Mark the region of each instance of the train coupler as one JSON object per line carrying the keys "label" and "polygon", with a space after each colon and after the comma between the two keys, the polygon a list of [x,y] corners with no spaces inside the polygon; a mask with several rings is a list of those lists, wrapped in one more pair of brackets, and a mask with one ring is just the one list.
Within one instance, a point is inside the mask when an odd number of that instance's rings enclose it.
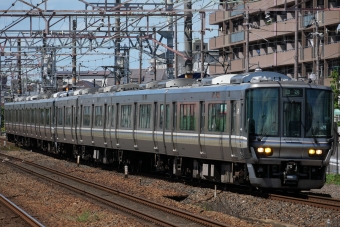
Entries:
{"label": "train coupler", "polygon": [[297,172],[297,163],[295,162],[288,162],[286,166],[285,171],[283,173],[283,184],[288,185],[297,185],[299,180]]}

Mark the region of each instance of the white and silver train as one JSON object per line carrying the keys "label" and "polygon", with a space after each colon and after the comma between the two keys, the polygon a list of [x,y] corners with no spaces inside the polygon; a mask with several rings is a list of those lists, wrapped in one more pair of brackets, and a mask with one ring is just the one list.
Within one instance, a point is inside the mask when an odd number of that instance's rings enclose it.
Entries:
{"label": "white and silver train", "polygon": [[48,98],[34,97],[22,98],[5,104],[5,124],[8,140],[23,146],[34,146],[46,151],[74,157],[79,156],[84,160],[121,166],[128,165],[131,171],[143,170],[165,172],[174,176],[227,183],[246,184],[261,188],[304,190],[320,188],[324,185],[326,170],[338,139],[333,120],[333,94],[331,88],[310,83],[292,81],[290,77],[274,72],[255,72],[243,74],[232,75],[226,84],[222,83],[205,86],[195,83],[193,79],[177,79],[138,85],[134,84],[120,85],[92,90],[82,90],[61,94],[56,94]]}

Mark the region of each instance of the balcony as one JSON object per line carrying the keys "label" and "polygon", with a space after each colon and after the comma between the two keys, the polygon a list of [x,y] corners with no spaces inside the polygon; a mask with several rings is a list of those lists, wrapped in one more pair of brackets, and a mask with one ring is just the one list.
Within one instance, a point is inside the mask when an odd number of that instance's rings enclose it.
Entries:
{"label": "balcony", "polygon": [[327,45],[324,46],[324,52],[323,50],[324,56],[323,54],[322,58],[327,59],[336,58],[340,57],[340,42],[336,43],[334,43]]}
{"label": "balcony", "polygon": [[226,16],[228,12],[226,11],[218,11],[214,13],[211,13],[209,16],[209,24],[212,25],[218,25],[218,23],[220,23],[226,20]]}
{"label": "balcony", "polygon": [[325,11],[324,14],[324,25],[327,25],[338,24],[340,20],[340,11]]}

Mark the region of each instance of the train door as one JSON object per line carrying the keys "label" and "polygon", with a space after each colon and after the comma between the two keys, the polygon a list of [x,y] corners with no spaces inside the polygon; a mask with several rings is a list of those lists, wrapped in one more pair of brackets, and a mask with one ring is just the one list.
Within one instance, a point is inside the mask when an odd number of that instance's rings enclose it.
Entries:
{"label": "train door", "polygon": [[56,128],[56,138],[58,142],[63,142],[63,119],[64,121],[63,116],[63,108],[59,106],[57,107],[56,108],[57,121]]}
{"label": "train door", "polygon": [[120,145],[119,142],[119,134],[118,136],[119,122],[120,116],[119,103],[117,103],[113,111],[115,111],[112,113],[116,113],[112,115],[115,116],[116,116],[114,124],[115,125],[114,134],[116,145],[116,146],[118,149]]}
{"label": "train door", "polygon": [[77,135],[80,137],[78,138],[80,143],[84,142],[83,141],[82,132],[81,127],[82,129],[82,121],[83,121],[82,119],[83,105],[80,105],[78,108],[78,116],[77,123],[78,121],[77,127],[78,125],[78,130],[76,131],[78,131]]}
{"label": "train door", "polygon": [[52,134],[53,136],[52,131],[52,121],[51,123],[52,116],[51,118],[52,114],[52,107],[50,106],[45,110],[47,110],[46,114],[47,120],[46,124],[47,130],[47,134],[48,140],[52,140],[53,139]]}
{"label": "train door", "polygon": [[[67,124],[69,125],[67,126],[70,127],[70,122],[69,118],[70,112],[70,107],[65,107],[65,106],[61,109],[63,109],[63,115],[62,119],[63,117],[62,132],[62,139],[63,137],[62,141],[65,142],[66,142],[67,138],[66,131],[67,130],[69,129],[65,127],[66,125]],[[69,123],[67,123],[65,122],[68,120]]]}
{"label": "train door", "polygon": [[95,137],[94,133],[95,119],[95,105],[93,105],[91,106],[90,115],[90,122],[89,129],[88,129],[90,132],[90,139],[91,143],[89,144],[93,145],[94,141],[94,137]]}
{"label": "train door", "polygon": [[73,144],[76,140],[76,116],[75,118],[76,114],[76,108],[73,104],[71,107],[71,137]]}
{"label": "train door", "polygon": [[200,153],[201,157],[206,157],[205,137],[205,103],[204,101],[200,101],[199,112],[199,129],[198,127],[199,133],[198,138],[200,149]]}
{"label": "train door", "polygon": [[33,107],[32,121],[33,129],[33,136],[38,139],[38,131],[37,133],[38,128],[37,115],[37,109],[35,104]]}
{"label": "train door", "polygon": [[38,127],[38,138],[41,139],[42,139],[42,135],[43,129],[42,131],[43,123],[42,125],[43,120],[42,115],[43,108],[41,107],[39,108],[38,109],[37,117]]}
{"label": "train door", "polygon": [[171,112],[170,111],[169,116],[171,113],[171,118],[173,120],[169,123],[171,123],[171,131],[172,149],[174,153],[175,151],[175,154],[178,154],[177,146],[177,104],[178,103],[174,102],[172,104]]}
{"label": "train door", "polygon": [[158,120],[157,122],[158,116],[158,104],[156,101],[153,105],[153,116],[152,120],[153,118],[152,127],[152,136],[154,145],[154,149],[156,152],[159,151],[157,136],[157,128],[158,130],[157,124]]}
{"label": "train door", "polygon": [[134,103],[132,113],[133,113],[132,116],[133,116],[132,123],[133,138],[134,144],[134,148],[138,148],[137,138],[137,134],[136,129],[137,129],[137,125],[138,109],[139,111],[138,104],[136,103]]}
{"label": "train door", "polygon": [[169,106],[169,104],[164,105],[162,102],[162,104],[156,103],[157,120],[155,120],[156,123],[154,133],[156,144],[159,152],[162,153],[166,153],[165,138],[165,130],[167,129],[168,125],[167,123],[166,125],[165,113],[165,109],[168,109],[164,106]]}
{"label": "train door", "polygon": [[231,148],[231,158],[234,162],[235,161],[237,160],[238,152],[237,152],[240,146],[240,140],[241,128],[242,126],[240,125],[241,113],[241,108],[240,103],[235,100],[231,101],[231,106],[230,123],[231,121],[230,128],[230,140],[229,144]]}
{"label": "train door", "polygon": [[43,117],[42,115],[43,131],[43,135],[42,137],[45,141],[47,138],[47,133],[48,127],[47,122],[47,118],[48,106],[47,108],[43,108],[42,111],[42,113]]}
{"label": "train door", "polygon": [[23,111],[21,106],[19,106],[20,110],[19,108],[19,121],[17,134],[20,135],[22,135],[23,129]]}
{"label": "train door", "polygon": [[78,138],[79,122],[79,113],[78,98],[75,102],[74,110],[73,114],[74,130],[74,134],[75,144],[78,144],[79,142]]}
{"label": "train door", "polygon": [[23,129],[24,136],[26,136],[27,138],[28,134],[28,126],[27,121],[28,117],[27,116],[28,111],[27,108],[24,108],[24,131]]}
{"label": "train door", "polygon": [[103,121],[104,119],[103,126],[103,136],[104,146],[108,146],[108,144],[110,140],[110,134],[109,132],[110,128],[110,124],[111,110],[111,106],[106,104],[104,104],[104,108],[103,112],[104,114]]}

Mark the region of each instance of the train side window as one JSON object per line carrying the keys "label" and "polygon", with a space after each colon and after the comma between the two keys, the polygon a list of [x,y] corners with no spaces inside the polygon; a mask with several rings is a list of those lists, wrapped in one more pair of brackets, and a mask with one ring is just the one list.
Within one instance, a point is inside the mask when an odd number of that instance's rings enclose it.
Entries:
{"label": "train side window", "polygon": [[18,112],[17,117],[17,123],[20,123],[21,114],[20,110],[17,110],[17,114]]}
{"label": "train side window", "polygon": [[61,126],[63,123],[63,117],[62,119],[63,115],[63,109],[59,107],[57,111],[58,111],[57,116],[57,124]]}
{"label": "train side window", "polygon": [[90,110],[90,106],[84,106],[83,109],[83,126],[90,126],[90,112],[91,114]]}
{"label": "train side window", "polygon": [[115,107],[113,104],[111,112],[111,127],[114,128],[115,126]]}
{"label": "train side window", "polygon": [[139,128],[150,128],[151,109],[151,104],[141,104],[139,108]]}
{"label": "train side window", "polygon": [[111,124],[111,118],[112,112],[111,114],[112,108],[112,106],[107,106],[106,121],[106,128],[110,128]]}
{"label": "train side window", "polygon": [[26,123],[29,124],[30,124],[30,118],[31,120],[30,115],[31,114],[30,109],[26,109],[26,114],[27,112],[26,116],[27,120],[26,118]]}
{"label": "train side window", "polygon": [[71,111],[71,107],[66,107],[65,112],[66,110],[65,117],[65,126],[70,126],[71,124],[71,118],[72,114]]}
{"label": "train side window", "polygon": [[97,127],[101,127],[102,125],[102,117],[103,119],[102,112],[102,106],[95,106],[95,125],[93,126]]}
{"label": "train side window", "polygon": [[43,125],[44,125],[45,111],[45,109],[40,109],[40,124]]}
{"label": "train side window", "polygon": [[164,106],[162,103],[160,106],[159,122],[159,128],[162,129],[163,127],[163,123],[164,113],[164,109],[163,111]]}
{"label": "train side window", "polygon": [[195,104],[181,104],[180,107],[180,130],[195,130],[196,123],[195,114]]}
{"label": "train side window", "polygon": [[131,127],[131,105],[122,105],[121,108],[121,125],[119,126],[124,127]]}
{"label": "train side window", "polygon": [[39,126],[40,123],[39,118],[39,108],[37,108],[35,112],[36,113],[35,120],[36,125]]}
{"label": "train side window", "polygon": [[31,117],[30,115],[31,119],[30,120],[32,125],[36,124],[35,123],[34,120],[35,112],[34,114],[34,109],[31,109]]}
{"label": "train side window", "polygon": [[159,123],[159,128],[161,129],[163,128],[163,124],[164,118],[165,116],[165,129],[168,130],[169,130],[170,118],[170,105],[168,104],[166,104],[165,112],[164,110],[164,106],[162,103],[160,106]]}
{"label": "train side window", "polygon": [[226,130],[226,118],[227,108],[226,104],[219,103],[215,104],[209,104],[208,107],[208,130],[211,131],[225,132]]}
{"label": "train side window", "polygon": [[50,109],[48,109],[50,108],[46,109],[46,125],[49,126],[50,124]]}

